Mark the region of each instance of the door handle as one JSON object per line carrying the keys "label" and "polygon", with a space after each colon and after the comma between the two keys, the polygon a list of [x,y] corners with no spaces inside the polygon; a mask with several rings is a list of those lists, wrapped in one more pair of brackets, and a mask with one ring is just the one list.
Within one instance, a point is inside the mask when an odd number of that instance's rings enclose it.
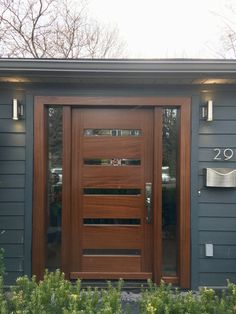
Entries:
{"label": "door handle", "polygon": [[145,204],[147,211],[147,215],[146,219],[148,224],[150,224],[152,219],[152,183],[149,182],[145,184]]}

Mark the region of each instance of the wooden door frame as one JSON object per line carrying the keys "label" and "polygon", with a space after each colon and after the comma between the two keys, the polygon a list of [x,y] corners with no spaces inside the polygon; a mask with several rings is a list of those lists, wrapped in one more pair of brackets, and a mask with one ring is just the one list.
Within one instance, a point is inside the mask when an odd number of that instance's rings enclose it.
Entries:
{"label": "wooden door frame", "polygon": [[[64,209],[62,212],[62,269],[67,276],[69,272],[70,251],[69,246],[71,241],[70,236],[70,205],[71,199],[70,195],[71,187],[71,182],[70,171],[65,171],[65,169],[71,169],[71,108],[74,106],[104,106],[117,106],[122,107],[126,106],[139,107],[154,107],[154,194],[153,198],[154,208],[159,209],[154,211],[154,216],[153,235],[154,239],[153,252],[153,281],[159,283],[161,278],[168,282],[176,283],[182,288],[190,288],[190,112],[191,98],[187,97],[115,97],[67,96],[36,96],[34,99],[34,176],[33,209],[32,273],[36,275],[38,279],[42,279],[45,266],[45,214],[47,191],[47,156],[46,145],[47,141],[46,134],[46,107],[56,105],[63,106],[63,142],[68,143],[67,147],[62,147],[63,155],[63,167],[62,206]],[[179,184],[180,188],[179,197],[179,254],[178,277],[162,277],[161,271],[162,242],[161,237],[161,191],[155,187],[161,186],[161,182],[162,148],[162,142],[160,139],[160,132],[162,132],[161,117],[161,108],[172,107],[180,109],[179,150]]]}

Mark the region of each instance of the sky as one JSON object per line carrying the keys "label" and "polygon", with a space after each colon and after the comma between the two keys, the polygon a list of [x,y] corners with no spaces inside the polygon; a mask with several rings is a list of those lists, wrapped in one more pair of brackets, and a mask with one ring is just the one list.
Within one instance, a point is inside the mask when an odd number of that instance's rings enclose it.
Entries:
{"label": "sky", "polygon": [[230,20],[236,19],[236,14],[233,16],[227,8],[230,4],[236,4],[236,0],[91,0],[89,6],[91,15],[101,22],[106,23],[119,29],[120,36],[126,43],[126,56],[136,58],[220,58],[220,43],[219,39],[225,25]]}

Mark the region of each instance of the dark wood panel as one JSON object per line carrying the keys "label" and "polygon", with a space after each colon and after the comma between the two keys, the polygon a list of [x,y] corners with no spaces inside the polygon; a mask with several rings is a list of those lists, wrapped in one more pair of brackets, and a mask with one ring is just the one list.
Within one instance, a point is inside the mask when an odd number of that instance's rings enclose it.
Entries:
{"label": "dark wood panel", "polygon": [[1,147],[0,161],[1,160],[9,161],[14,160],[19,160],[17,161],[25,160],[25,147]]}
{"label": "dark wood panel", "polygon": [[[24,243],[24,231],[22,230],[9,230],[10,228],[7,230],[3,230],[1,231],[0,240],[0,244],[19,244]],[[20,223],[22,224],[22,217]],[[2,220],[2,216],[0,219],[1,220]],[[0,224],[1,226],[1,222]]]}
{"label": "dark wood panel", "polygon": [[4,229],[7,230],[12,229],[16,230],[19,229],[23,229],[24,227],[24,217],[22,216],[15,216],[17,217],[9,216],[2,216],[0,220],[0,229]]}
{"label": "dark wood panel", "polygon": [[140,272],[141,270],[141,261],[140,256],[83,256],[82,259],[82,271],[85,272],[136,272]]}
{"label": "dark wood panel", "polygon": [[18,202],[24,202],[24,189],[20,188],[19,189],[15,189],[11,188],[13,189],[0,189],[0,200],[3,202],[13,202],[11,201]]}
{"label": "dark wood panel", "polygon": [[140,206],[141,196],[83,196],[83,217],[86,218],[140,218],[142,214]]}
{"label": "dark wood panel", "polygon": [[83,248],[88,249],[90,248],[93,249],[97,248],[102,249],[102,248],[107,249],[113,248],[114,249],[138,249],[142,248],[142,231],[141,227],[137,226],[103,226],[105,227],[99,226],[91,226],[87,227],[83,227],[83,245],[82,243]]}
{"label": "dark wood panel", "polygon": [[83,144],[83,158],[141,158],[141,151],[142,139],[138,137],[128,138],[116,138],[112,137],[108,138],[98,137],[84,137]]}
{"label": "dark wood panel", "polygon": [[176,106],[180,104],[183,106],[189,105],[190,99],[189,97],[165,97],[147,96],[131,97],[123,96],[125,97],[119,96],[61,96],[36,96],[34,99],[40,103],[55,105],[67,105],[76,106],[80,105],[85,106],[85,105],[90,106],[100,106],[98,105],[107,106],[113,106],[111,105],[124,106],[139,106],[143,107],[150,106]]}
{"label": "dark wood panel", "polygon": [[138,166],[122,167],[91,166],[83,166],[83,172],[82,187],[92,187],[97,188],[95,187],[117,188],[139,188],[142,182],[141,173],[141,167]]}
{"label": "dark wood panel", "polygon": [[142,117],[140,114],[140,108],[131,108],[129,109],[95,109],[89,110],[89,109],[82,111],[84,122],[84,128],[98,128],[105,129],[109,128],[114,129],[135,129],[139,128],[142,124]]}
{"label": "dark wood panel", "polygon": [[16,121],[11,119],[0,119],[0,132],[18,133],[22,133],[25,132],[25,122],[24,120],[20,120]]}
{"label": "dark wood panel", "polygon": [[178,188],[179,192],[178,199],[179,197],[178,212],[178,220],[179,236],[178,234],[179,240],[178,246],[179,252],[179,270],[180,284],[181,288],[190,288],[190,147],[191,139],[190,132],[191,128],[190,123],[191,119],[190,112],[190,98],[185,105],[181,104],[180,121],[180,129],[179,142],[180,146],[179,159],[179,186]]}
{"label": "dark wood panel", "polygon": [[6,216],[14,215],[19,216],[24,214],[24,202],[5,202],[1,203],[0,201],[0,216],[3,215],[8,215]]}
{"label": "dark wood panel", "polygon": [[25,174],[25,162],[23,161],[0,161],[0,173],[3,174]]}
{"label": "dark wood panel", "polygon": [[0,188],[23,188],[25,185],[25,176],[23,175],[11,175],[7,174],[9,175],[0,175]]}
{"label": "dark wood panel", "polygon": [[200,231],[199,234],[199,242],[200,244],[209,243],[213,243],[219,245],[235,245],[236,233],[236,232],[231,231]]}
{"label": "dark wood panel", "polygon": [[0,146],[25,146],[25,134],[21,134],[4,133],[0,134]]}
{"label": "dark wood panel", "polygon": [[[234,260],[234,264],[235,266],[236,258],[236,245],[234,241],[234,243],[235,245],[218,245],[214,244],[214,249],[213,247],[214,253],[214,258],[212,259],[223,259],[221,260],[228,259],[232,259]],[[199,248],[199,254],[200,258],[206,258],[205,255],[205,245],[200,245]],[[212,260],[211,258],[210,260]]]}
{"label": "dark wood panel", "polygon": [[152,273],[140,272],[137,273],[133,272],[111,272],[113,273],[105,272],[71,272],[70,274],[70,278],[73,279],[107,279],[128,279],[141,280],[152,279]]}

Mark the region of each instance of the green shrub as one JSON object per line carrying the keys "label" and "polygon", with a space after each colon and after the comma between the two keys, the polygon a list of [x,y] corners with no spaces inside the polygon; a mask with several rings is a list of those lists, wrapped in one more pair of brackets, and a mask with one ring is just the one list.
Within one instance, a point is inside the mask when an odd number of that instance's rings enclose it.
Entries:
{"label": "green shrub", "polygon": [[219,297],[213,289],[205,288],[201,289],[199,294],[194,294],[190,291],[182,294],[178,289],[174,289],[170,284],[166,284],[162,281],[159,287],[149,281],[149,289],[143,290],[140,302],[140,313],[159,314],[231,314],[236,313],[236,285],[229,282],[226,290],[222,291],[222,295]]}
{"label": "green shrub", "polygon": [[121,313],[121,308],[120,293],[122,284],[121,280],[118,284],[117,288],[112,287],[112,285],[108,282],[108,288],[100,291],[96,288],[81,289],[81,282],[79,280],[74,284],[64,278],[64,274],[58,270],[52,273],[45,271],[44,279],[37,284],[35,277],[30,279],[26,276],[20,277],[16,280],[16,284],[12,289],[12,295],[9,301],[11,312],[19,314],[56,314],[83,314],[81,313],[90,314],[96,313],[101,314],[117,314]]}

